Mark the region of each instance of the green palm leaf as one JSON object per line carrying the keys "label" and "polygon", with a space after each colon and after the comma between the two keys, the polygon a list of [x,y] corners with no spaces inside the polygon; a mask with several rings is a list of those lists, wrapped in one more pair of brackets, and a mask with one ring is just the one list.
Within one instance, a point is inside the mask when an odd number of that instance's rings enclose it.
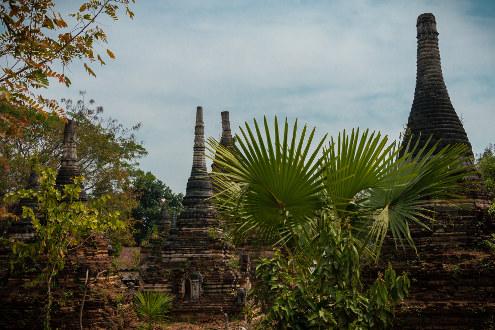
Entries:
{"label": "green palm leaf", "polygon": [[308,221],[321,206],[322,169],[320,165],[321,151],[325,137],[313,146],[315,128],[309,132],[306,125],[299,134],[297,120],[291,130],[286,119],[281,128],[276,117],[271,130],[265,116],[262,128],[255,119],[252,126],[247,123],[240,130],[240,135],[236,137],[236,144],[234,150],[224,148],[211,138],[208,143],[211,155],[218,167],[212,174],[213,183],[219,192],[214,196],[218,207],[224,216],[235,223],[235,236],[241,239],[253,233],[259,239],[273,243],[286,243],[295,232],[300,232]]}
{"label": "green palm leaf", "polygon": [[341,217],[346,217],[352,215],[353,211],[353,207],[360,199],[366,197],[365,193],[369,190],[377,186],[390,165],[390,159],[394,157],[397,153],[394,143],[388,144],[388,136],[382,137],[380,133],[371,132],[367,130],[360,134],[359,129],[353,130],[348,135],[345,130],[339,134],[336,141],[332,139],[323,165],[326,177],[325,184],[325,188],[328,199],[328,203],[335,212]]}
{"label": "green palm leaf", "polygon": [[134,305],[138,316],[148,324],[148,328],[151,329],[153,323],[167,319],[167,313],[170,311],[173,299],[170,295],[158,292],[146,291],[141,291],[135,294],[134,301]]}
{"label": "green palm leaf", "polygon": [[[467,174],[464,162],[465,146],[453,146],[438,150],[434,147],[429,149],[416,147],[400,150],[395,142],[389,142],[388,137],[376,132],[353,130],[349,133],[344,131],[331,141],[327,148],[322,147],[325,137],[313,146],[314,129],[307,135],[306,125],[299,134],[296,120],[291,131],[287,121],[280,128],[276,117],[271,130],[265,117],[262,128],[255,119],[253,125],[245,124],[236,138],[235,147],[231,149],[224,148],[213,139],[209,140],[210,154],[217,166],[212,176],[217,192],[214,198],[223,217],[230,223],[236,238],[254,237],[273,243],[285,243],[291,240],[302,246],[311,247],[312,242],[321,241],[321,233],[337,225],[352,229],[352,239],[360,240],[364,251],[378,254],[385,238],[389,232],[396,241],[414,246],[409,226],[412,222],[423,226],[433,216],[429,204],[432,199],[446,197],[450,198],[460,180]],[[333,221],[330,226],[325,221]]]}
{"label": "green palm leaf", "polygon": [[463,165],[464,159],[458,156],[465,154],[465,146],[453,146],[438,150],[434,147],[429,149],[424,148],[420,149],[416,145],[408,150],[399,150],[394,142],[389,143],[387,137],[367,130],[360,134],[359,129],[353,129],[349,135],[346,131],[339,134],[336,141],[332,139],[322,166],[326,169],[325,188],[329,209],[335,213],[337,218],[346,221],[363,241],[362,246],[370,247],[377,255],[388,232],[399,242],[406,242],[414,246],[409,227],[410,222],[425,226],[425,220],[431,219],[431,208],[425,207],[432,198],[453,197],[452,193],[459,182],[467,173]]}
{"label": "green palm leaf", "polygon": [[393,238],[401,244],[406,242],[414,248],[414,243],[410,233],[409,224],[413,222],[428,229],[425,221],[432,220],[433,212],[430,204],[436,199],[452,200],[458,197],[457,193],[460,181],[471,173],[466,164],[466,160],[462,155],[466,154],[466,146],[462,145],[447,146],[439,151],[436,145],[429,149],[423,148],[417,151],[417,147],[404,151],[402,156],[394,160],[381,180],[379,185],[371,190],[368,198],[361,205],[371,216],[372,223],[369,233],[373,239],[375,246],[379,250],[389,230]]}

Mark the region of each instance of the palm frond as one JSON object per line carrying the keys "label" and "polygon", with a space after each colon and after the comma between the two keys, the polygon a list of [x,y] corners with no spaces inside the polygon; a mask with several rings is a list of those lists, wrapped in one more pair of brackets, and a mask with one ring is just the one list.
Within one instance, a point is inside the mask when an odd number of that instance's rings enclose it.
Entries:
{"label": "palm frond", "polygon": [[265,116],[262,128],[255,119],[252,125],[245,123],[236,139],[234,150],[225,148],[212,138],[208,140],[210,154],[218,168],[211,173],[214,185],[219,191],[214,195],[217,207],[227,219],[236,223],[235,236],[242,238],[255,233],[257,238],[268,242],[282,244],[290,240],[294,232],[300,231],[309,218],[321,207],[321,190],[322,185],[321,150],[326,137],[322,138],[318,143],[313,143],[316,129],[309,131],[306,125],[299,134],[297,119],[290,130],[288,120],[280,127],[276,116],[272,130]]}
{"label": "palm frond", "polygon": [[395,143],[388,143],[388,136],[382,137],[380,133],[364,131],[361,135],[359,129],[353,129],[349,135],[345,130],[339,134],[336,141],[332,139],[329,146],[324,163],[326,179],[325,184],[326,193],[330,204],[341,217],[346,217],[352,215],[352,207],[368,190],[377,186],[390,165],[390,159],[394,157],[397,153]]}
{"label": "palm frond", "polygon": [[465,165],[465,158],[461,156],[466,153],[466,147],[462,145],[447,146],[439,151],[436,145],[430,148],[424,147],[418,150],[417,146],[409,150],[403,151],[402,155],[394,160],[389,167],[377,186],[370,190],[368,197],[361,205],[364,214],[369,213],[372,224],[368,233],[379,252],[388,230],[396,242],[402,245],[406,242],[414,249],[414,242],[411,236],[409,224],[414,223],[428,229],[427,222],[432,219],[433,214],[432,201],[439,198],[451,200],[458,197],[457,193],[461,180],[469,174],[469,170]]}
{"label": "palm frond", "polygon": [[164,320],[167,318],[167,314],[170,310],[173,298],[169,295],[163,293],[150,291],[141,291],[135,294],[134,301],[134,305],[137,313],[140,318],[151,324],[151,323]]}

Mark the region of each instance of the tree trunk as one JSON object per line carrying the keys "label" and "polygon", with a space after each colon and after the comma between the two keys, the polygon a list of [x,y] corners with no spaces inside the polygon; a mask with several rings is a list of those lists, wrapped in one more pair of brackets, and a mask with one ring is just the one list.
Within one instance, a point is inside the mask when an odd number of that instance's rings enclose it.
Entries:
{"label": "tree trunk", "polygon": [[82,323],[83,315],[83,311],[86,297],[88,285],[89,271],[89,269],[87,269],[86,272],[85,285],[83,297],[80,310],[79,321],[80,325],[80,329],[83,330],[83,321]]}
{"label": "tree trunk", "polygon": [[53,276],[54,276],[54,273],[53,268],[48,278],[47,283],[47,296],[48,300],[45,313],[45,321],[44,328],[45,330],[49,330],[50,328],[51,313],[52,301],[53,300],[51,288]]}

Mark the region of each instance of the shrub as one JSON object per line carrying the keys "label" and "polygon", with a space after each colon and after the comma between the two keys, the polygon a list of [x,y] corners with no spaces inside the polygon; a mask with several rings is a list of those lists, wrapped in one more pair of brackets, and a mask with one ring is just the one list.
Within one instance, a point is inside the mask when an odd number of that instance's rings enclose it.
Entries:
{"label": "shrub", "polygon": [[153,324],[156,322],[163,321],[167,319],[167,315],[172,307],[172,303],[173,299],[170,295],[158,292],[146,291],[141,291],[136,294],[134,300],[134,305],[139,318],[145,322],[147,326],[147,329],[153,329]]}

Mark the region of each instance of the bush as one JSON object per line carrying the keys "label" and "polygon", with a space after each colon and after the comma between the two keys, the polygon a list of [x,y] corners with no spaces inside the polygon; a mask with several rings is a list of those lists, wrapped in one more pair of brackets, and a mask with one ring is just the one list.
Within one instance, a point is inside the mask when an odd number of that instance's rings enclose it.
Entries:
{"label": "bush", "polygon": [[158,292],[146,291],[141,291],[136,294],[134,300],[134,305],[137,313],[140,319],[146,323],[148,329],[153,329],[153,323],[163,321],[167,319],[167,315],[169,312],[172,306],[173,297],[167,294]]}
{"label": "bush", "polygon": [[390,265],[366,291],[360,279],[360,255],[351,236],[334,231],[332,243],[322,248],[315,244],[315,252],[311,257],[303,256],[285,256],[278,250],[272,259],[263,259],[256,269],[256,280],[252,292],[253,298],[265,314],[261,325],[262,329],[327,329],[331,328],[348,329],[382,329],[390,327],[393,320],[395,304],[407,296],[409,287],[409,281],[406,275],[397,276]]}

